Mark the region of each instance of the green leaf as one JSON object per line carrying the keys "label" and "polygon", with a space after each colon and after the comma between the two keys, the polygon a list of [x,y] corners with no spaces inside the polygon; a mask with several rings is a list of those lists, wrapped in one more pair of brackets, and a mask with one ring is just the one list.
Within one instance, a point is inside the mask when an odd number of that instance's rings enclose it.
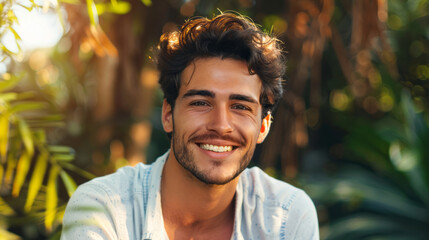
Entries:
{"label": "green leaf", "polygon": [[70,198],[74,192],[77,188],[77,185],[73,179],[63,170],[62,170],[60,174],[62,181],[63,181],[69,196]]}
{"label": "green leaf", "polygon": [[37,119],[39,120],[27,120],[28,125],[29,124],[34,128],[55,128],[60,128],[65,126],[65,123],[63,122],[50,122],[44,121],[41,119]]}
{"label": "green leaf", "polygon": [[18,84],[21,79],[21,77],[11,76],[9,80],[0,80],[0,92],[9,90],[13,88]]}
{"label": "green leaf", "polygon": [[151,6],[152,5],[152,1],[150,0],[142,0],[142,3],[146,6]]}
{"label": "green leaf", "polygon": [[62,115],[58,114],[54,115],[54,114],[51,115],[43,116],[43,118],[41,118],[42,120],[47,121],[61,121],[65,118]]}
{"label": "green leaf", "polygon": [[50,145],[49,147],[48,145],[48,150],[53,153],[63,153],[74,154],[75,152],[73,148],[66,146],[54,145]]}
{"label": "green leaf", "polygon": [[11,11],[10,8],[7,13],[7,15],[8,19],[14,23],[15,23],[19,24],[18,19],[14,13],[12,9]]}
{"label": "green leaf", "polygon": [[21,37],[19,35],[15,30],[15,29],[10,26],[9,26],[8,30],[9,29],[13,34],[15,38],[15,39],[20,40],[21,40]]}
{"label": "green leaf", "polygon": [[7,162],[7,166],[5,175],[4,180],[4,185],[8,185],[7,186],[11,183],[13,175],[14,172],[16,167],[17,161],[15,157],[14,158],[14,154],[10,153],[8,155]]}
{"label": "green leaf", "polygon": [[46,104],[41,102],[26,102],[24,103],[20,103],[13,105],[10,109],[10,113],[15,113],[25,111],[33,110],[37,110],[44,109],[46,106]]}
{"label": "green leaf", "polygon": [[24,5],[20,3],[15,3],[18,5],[24,8],[28,11],[31,12],[33,10],[33,6],[31,6],[29,7]]}
{"label": "green leaf", "polygon": [[32,7],[37,7],[38,6],[35,2],[34,0],[28,0],[32,3]]}
{"label": "green leaf", "polygon": [[107,8],[108,4],[102,3],[97,3],[96,6],[97,13],[100,15],[104,14],[108,8],[108,6]]}
{"label": "green leaf", "polygon": [[0,114],[0,156],[1,160],[0,162],[2,163],[6,162],[7,150],[8,146],[9,130],[9,114]]}
{"label": "green leaf", "polygon": [[21,237],[17,235],[0,228],[0,239],[17,240],[21,240]]}
{"label": "green leaf", "polygon": [[29,185],[28,193],[25,205],[25,211],[29,212],[30,211],[34,201],[42,185],[43,180],[46,172],[49,154],[48,151],[42,151],[39,155],[36,161],[37,161],[35,167],[33,171],[33,174],[31,179]]}
{"label": "green leaf", "polygon": [[39,129],[39,130],[34,131],[34,139],[37,143],[42,145],[46,143],[46,133],[43,129]]}
{"label": "green leaf", "polygon": [[24,145],[27,151],[30,158],[33,156],[34,152],[34,145],[32,135],[32,133],[29,127],[25,121],[23,119],[19,118],[18,122],[19,130],[21,134]]}
{"label": "green leaf", "polygon": [[10,50],[3,45],[2,44],[1,48],[3,51],[11,55],[16,55],[18,54]]}
{"label": "green leaf", "polygon": [[13,100],[16,100],[18,98],[18,94],[16,93],[11,92],[9,93],[0,94],[0,100],[1,100],[5,102],[9,102]]}
{"label": "green leaf", "polygon": [[128,2],[122,1],[120,2],[116,2],[116,4],[110,4],[109,7],[109,12],[111,12],[117,14],[125,14],[129,12],[131,8],[131,4]]}
{"label": "green leaf", "polygon": [[4,172],[4,168],[2,164],[0,164],[0,186],[2,186]]}
{"label": "green leaf", "polygon": [[56,12],[61,25],[62,26],[63,34],[66,34],[66,24],[64,19],[65,19],[63,15],[62,9],[63,9],[61,5],[59,4],[57,4],[56,8]]}
{"label": "green leaf", "polygon": [[33,130],[34,129],[40,128],[57,127],[64,127],[65,125],[65,123],[63,121],[63,117],[60,115],[44,115],[39,117],[39,116],[35,119],[26,119],[27,124],[31,126]]}
{"label": "green leaf", "polygon": [[28,153],[24,151],[19,158],[16,170],[16,174],[12,190],[12,194],[14,197],[18,197],[26,177],[29,170],[30,165],[31,161],[31,158]]}
{"label": "green leaf", "polygon": [[92,179],[96,177],[95,175],[91,173],[79,168],[74,165],[67,162],[59,162],[60,165],[64,168],[74,172],[88,179]]}
{"label": "green leaf", "polygon": [[64,161],[68,162],[74,160],[75,157],[74,154],[54,154],[52,157],[53,160],[56,161],[60,161],[58,162]]}
{"label": "green leaf", "polygon": [[56,214],[56,210],[58,203],[57,183],[57,179],[58,175],[61,170],[61,169],[58,165],[54,165],[50,170],[47,186],[46,204],[45,221],[45,228],[49,231],[51,231],[53,226]]}
{"label": "green leaf", "polygon": [[95,4],[93,0],[86,0],[87,6],[87,10],[89,17],[91,25],[95,25],[98,24],[98,15],[97,10]]}
{"label": "green leaf", "polygon": [[26,91],[28,92],[19,93],[17,99],[20,100],[25,100],[33,97],[36,96],[36,92],[34,91]]}
{"label": "green leaf", "polygon": [[[374,238],[367,238],[367,236],[377,236],[377,239],[392,239],[392,236],[402,235],[399,239],[414,239],[414,238],[408,238],[404,238],[403,234],[412,229],[412,224],[408,223],[403,223],[392,218],[386,216],[382,216],[374,214],[361,214],[358,216],[348,216],[340,220],[333,223],[330,227],[329,234],[326,239],[335,240],[349,239],[353,240],[362,239],[376,239]],[[421,239],[417,237],[415,239]]]}
{"label": "green leaf", "polygon": [[17,53],[18,55],[19,57],[22,52],[22,49],[20,41],[22,40],[19,39],[15,39],[15,43],[17,48],[18,48],[18,53]]}
{"label": "green leaf", "polygon": [[[12,208],[8,205],[9,204],[5,202],[1,196],[0,199],[0,212],[2,216],[14,216],[16,213],[13,208]],[[1,237],[0,239],[2,239]]]}

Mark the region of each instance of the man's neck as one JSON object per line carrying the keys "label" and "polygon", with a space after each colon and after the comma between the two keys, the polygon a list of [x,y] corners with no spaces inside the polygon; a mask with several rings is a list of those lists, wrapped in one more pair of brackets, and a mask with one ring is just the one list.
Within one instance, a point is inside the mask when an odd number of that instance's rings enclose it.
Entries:
{"label": "man's neck", "polygon": [[[236,186],[238,182],[238,177],[232,181],[224,185],[209,185],[201,182],[184,169],[177,161],[171,152],[163,169],[161,185],[161,202],[165,228],[170,239],[190,239],[194,238],[215,239],[229,239],[232,233],[234,220],[235,203],[234,199]],[[203,237],[203,235],[208,236],[210,238]]]}

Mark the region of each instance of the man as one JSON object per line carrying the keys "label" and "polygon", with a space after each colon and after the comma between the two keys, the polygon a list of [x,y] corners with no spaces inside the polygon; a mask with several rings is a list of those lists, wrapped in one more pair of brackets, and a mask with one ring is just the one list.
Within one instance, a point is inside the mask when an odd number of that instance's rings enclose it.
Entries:
{"label": "man", "polygon": [[281,97],[284,63],[277,40],[260,31],[255,25],[245,18],[231,14],[222,14],[212,19],[199,18],[189,21],[177,32],[165,34],[161,37],[157,53],[157,63],[161,74],[159,82],[164,93],[162,123],[171,140],[171,149],[152,164],[123,168],[111,175],[95,179],[79,187],[70,200],[65,213],[62,239],[256,239],[319,239],[317,217],[313,203],[304,192],[286,183],[271,178],[258,168],[246,169],[252,157],[256,144],[263,142],[270,129],[272,108]]}

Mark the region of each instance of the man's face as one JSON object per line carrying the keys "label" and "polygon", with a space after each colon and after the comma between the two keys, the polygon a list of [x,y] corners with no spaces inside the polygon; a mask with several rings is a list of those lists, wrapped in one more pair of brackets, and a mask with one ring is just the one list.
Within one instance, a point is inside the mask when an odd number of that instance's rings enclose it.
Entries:
{"label": "man's face", "polygon": [[257,142],[262,142],[258,139],[261,129],[261,114],[262,110],[259,98],[261,91],[261,81],[256,74],[250,76],[246,63],[238,60],[214,58],[201,58],[196,60],[183,70],[181,77],[181,85],[174,110],[171,114],[171,107],[164,101],[163,119],[164,129],[168,132],[172,132],[172,148],[174,156],[181,166],[202,182],[209,184],[225,184],[236,178],[248,165],[252,157]]}

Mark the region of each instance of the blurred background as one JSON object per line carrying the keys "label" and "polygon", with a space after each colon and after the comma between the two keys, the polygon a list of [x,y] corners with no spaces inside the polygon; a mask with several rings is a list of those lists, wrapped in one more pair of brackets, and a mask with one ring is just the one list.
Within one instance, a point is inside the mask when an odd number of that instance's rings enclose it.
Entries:
{"label": "blurred background", "polygon": [[429,239],[429,8],[426,0],[158,0],[0,0],[0,239],[59,239],[65,205],[76,187],[94,177],[111,173],[122,166],[152,162],[169,148],[169,143],[160,123],[162,95],[157,83],[158,73],[151,59],[152,49],[163,32],[175,30],[188,18],[194,16],[212,16],[228,9],[250,17],[263,29],[281,39],[288,61],[284,96],[274,115],[274,124],[268,139],[257,148],[252,165],[257,165],[269,174],[304,189],[313,198],[318,211],[321,239]]}

